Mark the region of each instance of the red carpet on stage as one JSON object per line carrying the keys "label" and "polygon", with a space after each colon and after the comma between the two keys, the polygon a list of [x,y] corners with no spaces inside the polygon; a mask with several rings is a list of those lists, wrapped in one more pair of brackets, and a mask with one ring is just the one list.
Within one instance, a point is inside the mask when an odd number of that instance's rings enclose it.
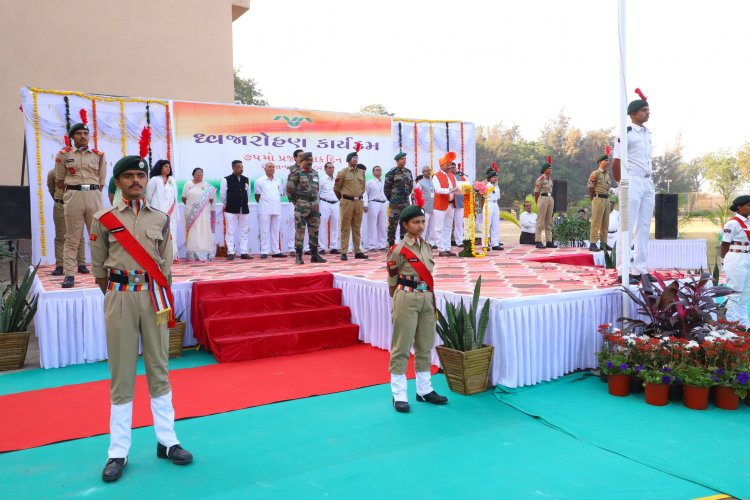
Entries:
{"label": "red carpet on stage", "polygon": [[[364,344],[318,351],[310,353],[177,370],[170,372],[176,418],[181,419],[210,415],[283,401],[350,390],[389,382],[388,363],[389,352]],[[25,449],[68,440],[109,433],[109,380],[93,382],[0,396],[0,452]],[[133,423],[133,428],[153,425],[149,396],[145,376],[137,376]],[[388,389],[383,390],[383,405],[391,404]],[[408,377],[414,377],[413,358],[409,360]]]}
{"label": "red carpet on stage", "polygon": [[527,261],[552,263],[577,266],[595,267],[593,255],[589,253],[578,253],[562,254],[556,253],[558,254],[552,254],[537,256],[533,254],[529,257],[522,257],[521,260]]}

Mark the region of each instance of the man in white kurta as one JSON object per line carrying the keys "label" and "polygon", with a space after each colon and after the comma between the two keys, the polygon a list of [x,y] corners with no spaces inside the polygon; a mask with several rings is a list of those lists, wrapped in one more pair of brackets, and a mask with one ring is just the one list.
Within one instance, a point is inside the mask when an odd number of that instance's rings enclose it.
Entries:
{"label": "man in white kurta", "polygon": [[365,247],[370,250],[376,250],[385,249],[386,245],[387,215],[386,211],[387,201],[384,192],[384,185],[381,179],[382,174],[382,170],[380,166],[373,167],[373,178],[367,181],[365,192],[365,204],[367,220],[367,227],[368,233],[365,243]]}
{"label": "man in white kurta", "polygon": [[271,162],[267,162],[264,166],[265,175],[255,180],[255,198],[258,205],[258,212],[261,248],[261,259],[267,258],[269,254],[273,257],[284,257],[280,249],[280,232],[281,198],[284,192],[280,178],[275,175],[275,165]]}
{"label": "man in white kurta", "polygon": [[319,181],[320,217],[320,222],[318,238],[319,246],[319,253],[324,254],[327,250],[332,254],[339,254],[339,237],[340,233],[339,226],[340,217],[339,202],[333,190],[335,180],[334,175],[334,167],[333,163],[329,162],[324,165],[325,175],[321,176]]}

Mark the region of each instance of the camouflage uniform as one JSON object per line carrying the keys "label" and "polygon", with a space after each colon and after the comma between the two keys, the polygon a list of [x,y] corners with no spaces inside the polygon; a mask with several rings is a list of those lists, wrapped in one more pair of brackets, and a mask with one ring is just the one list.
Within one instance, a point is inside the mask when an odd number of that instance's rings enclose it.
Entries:
{"label": "camouflage uniform", "polygon": [[396,236],[396,230],[399,225],[399,218],[402,209],[410,205],[410,196],[413,190],[413,177],[411,171],[407,168],[400,169],[398,166],[393,168],[386,174],[384,182],[384,193],[389,202],[389,213],[387,237],[389,248],[395,244]]}
{"label": "camouflage uniform", "polygon": [[319,192],[319,182],[318,173],[314,170],[307,171],[299,168],[289,175],[287,182],[287,192],[289,200],[294,204],[295,208],[294,214],[295,218],[295,248],[302,248],[304,241],[305,231],[307,227],[310,247],[318,247],[318,234],[320,223]]}

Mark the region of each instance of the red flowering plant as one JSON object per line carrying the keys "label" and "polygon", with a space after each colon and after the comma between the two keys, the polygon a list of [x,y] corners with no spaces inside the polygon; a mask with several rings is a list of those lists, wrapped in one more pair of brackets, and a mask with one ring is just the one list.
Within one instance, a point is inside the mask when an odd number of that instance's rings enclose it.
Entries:
{"label": "red flowering plant", "polygon": [[620,329],[612,326],[611,324],[603,324],[599,326],[599,331],[603,336],[603,344],[601,349],[597,354],[600,369],[604,374],[611,375],[629,375],[633,373],[637,373],[636,367],[633,362],[634,344],[634,335],[626,337]]}
{"label": "red flowering plant", "polygon": [[673,337],[665,338],[659,338],[642,336],[635,339],[635,348],[637,352],[641,368],[638,373],[644,384],[662,384],[671,385],[675,380],[672,372],[675,360],[673,350],[673,345],[678,345],[677,338]]}
{"label": "red flowering plant", "polygon": [[750,339],[747,332],[741,331],[738,324],[723,322],[716,327],[711,329],[700,346],[703,356],[703,361],[712,380],[716,385],[734,388],[736,394],[742,398],[746,398],[750,382]]}

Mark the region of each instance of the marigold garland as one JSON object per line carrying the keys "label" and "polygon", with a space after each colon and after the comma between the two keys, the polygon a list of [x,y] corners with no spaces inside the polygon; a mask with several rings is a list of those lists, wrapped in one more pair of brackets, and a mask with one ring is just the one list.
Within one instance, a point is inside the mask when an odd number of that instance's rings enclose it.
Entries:
{"label": "marigold garland", "polygon": [[465,164],[464,151],[464,122],[461,122],[460,125],[461,147],[461,165],[464,172],[465,173],[466,168]]}
{"label": "marigold garland", "polygon": [[92,99],[91,101],[92,109],[92,118],[93,136],[94,148],[98,150],[98,142],[97,119],[97,112],[96,101]]}
{"label": "marigold garland", "polygon": [[166,116],[166,159],[171,163],[171,132],[170,113],[168,104],[165,108]]}
{"label": "marigold garland", "polygon": [[414,161],[415,173],[415,177],[419,175],[418,160],[418,131],[417,124],[415,121],[414,126]]}
{"label": "marigold garland", "polygon": [[120,117],[121,139],[121,151],[123,156],[127,156],[126,139],[125,114],[124,109],[124,101],[120,101],[120,111],[121,115]]}
{"label": "marigold garland", "polygon": [[37,92],[32,91],[33,101],[33,118],[36,144],[35,151],[37,166],[37,183],[39,204],[40,236],[42,256],[46,256],[46,250],[44,208],[43,186],[42,179],[42,163],[40,139],[38,100]]}
{"label": "marigold garland", "polygon": [[[470,186],[464,185],[462,189],[464,196],[464,229],[465,227],[464,241],[469,240],[471,245],[471,253],[473,258],[485,258],[488,252],[489,246],[484,244],[488,241],[489,233],[489,225],[485,222],[483,225],[483,236],[482,253],[477,253],[476,249],[475,224],[475,200],[474,189]],[[486,215],[488,211],[488,196],[485,196],[483,210]],[[486,194],[492,193],[492,186],[488,186]],[[468,226],[468,235],[465,233]]]}

